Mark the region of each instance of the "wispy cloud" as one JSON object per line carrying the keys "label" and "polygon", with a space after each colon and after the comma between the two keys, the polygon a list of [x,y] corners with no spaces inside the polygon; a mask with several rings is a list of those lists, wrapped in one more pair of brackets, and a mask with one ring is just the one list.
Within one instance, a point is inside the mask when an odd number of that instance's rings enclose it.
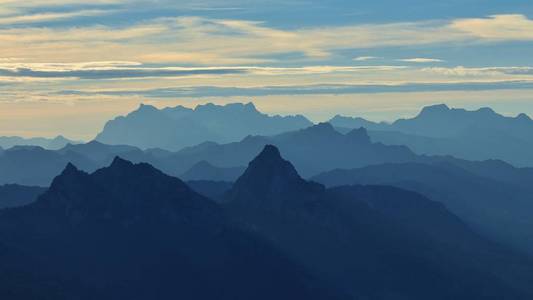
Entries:
{"label": "wispy cloud", "polygon": [[406,59],[399,59],[397,60],[403,62],[416,63],[435,63],[444,62],[443,60],[434,58],[408,58]]}
{"label": "wispy cloud", "polygon": [[82,10],[78,11],[62,13],[44,13],[28,15],[19,15],[7,17],[0,18],[0,25],[7,24],[25,24],[43,22],[61,20],[80,17],[97,16],[106,14],[111,12],[104,10]]}
{"label": "wispy cloud", "polygon": [[148,67],[136,62],[109,61],[105,62],[65,63],[0,63],[0,76],[5,77],[32,78],[48,78],[55,79],[59,78],[70,79],[74,78],[81,79],[122,79],[164,77],[168,78],[203,75],[219,75],[242,74],[246,73],[250,74],[271,76],[282,75],[301,75],[335,73],[343,73],[387,71],[404,69],[406,67],[400,66],[317,66],[295,67],[257,67],[251,66],[229,67]]}
{"label": "wispy cloud", "polygon": [[[398,46],[431,45],[445,43],[462,43],[483,40],[494,42],[504,38],[511,39],[528,39],[533,31],[530,27],[533,22],[524,16],[496,16],[486,19],[465,19],[448,22],[434,21],[306,28],[289,30],[270,27],[261,22],[195,17],[161,18],[124,27],[95,26],[70,28],[21,28],[0,30],[0,42],[4,47],[3,52],[6,57],[23,56],[35,61],[49,61],[116,60],[118,55],[123,59],[145,62],[160,63],[179,63],[209,65],[264,63],[272,62],[275,56],[290,53],[300,53],[309,61],[328,60],[333,52],[341,50]],[[434,59],[413,58],[407,62],[438,62]],[[361,57],[361,62],[371,57]]]}
{"label": "wispy cloud", "polygon": [[360,56],[355,58],[352,60],[357,61],[368,61],[378,59],[381,57],[371,56]]}
{"label": "wispy cloud", "polygon": [[503,74],[510,75],[533,75],[533,67],[524,66],[520,67],[495,67],[473,68],[466,67],[462,66],[448,68],[440,67],[424,68],[423,71],[453,76],[499,76]]}

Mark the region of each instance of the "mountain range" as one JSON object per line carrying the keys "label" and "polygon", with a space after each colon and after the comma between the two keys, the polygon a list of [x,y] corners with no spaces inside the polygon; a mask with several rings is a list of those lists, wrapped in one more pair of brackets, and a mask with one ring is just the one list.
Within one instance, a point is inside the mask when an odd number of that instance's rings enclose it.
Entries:
{"label": "mountain range", "polygon": [[319,184],[302,179],[290,162],[283,159],[276,147],[268,145],[249,165],[247,169],[225,196],[224,204],[230,215],[244,226],[251,228],[319,274],[327,281],[345,291],[355,299],[490,299],[522,297],[520,290],[530,294],[528,285],[531,279],[531,262],[526,257],[508,250],[479,236],[441,204],[430,200],[419,194],[396,188],[384,186],[346,186],[329,189]]}
{"label": "mountain range", "polygon": [[0,296],[7,299],[33,299],[37,295],[48,295],[54,299],[374,299],[527,299],[532,296],[533,263],[529,258],[479,236],[441,204],[416,193],[388,186],[346,186],[329,189],[320,184],[304,180],[290,162],[283,159],[278,148],[267,144],[218,203],[198,194],[177,178],[169,176],[145,163],[136,164],[117,157],[108,166],[89,174],[69,163],[48,189],[33,204],[0,211],[0,275],[6,279],[0,285]]}
{"label": "mountain range", "polygon": [[27,206],[0,211],[0,243],[2,251],[0,258],[0,274],[27,274],[11,278],[0,285],[0,294],[3,299],[32,299],[33,288],[51,289],[42,295],[48,295],[54,299],[296,299],[341,299],[337,292],[314,277],[308,270],[256,235],[233,226],[216,203],[196,193],[180,180],[166,175],[147,164],[135,164],[116,157],[110,166],[89,174],[79,170],[70,163],[54,180],[50,188],[35,202]]}
{"label": "mountain range", "polygon": [[234,181],[242,172],[245,165],[267,144],[274,144],[287,154],[287,157],[293,160],[299,171],[307,177],[326,171],[345,166],[357,167],[388,162],[404,162],[416,160],[417,156],[404,146],[388,146],[372,142],[364,129],[355,129],[346,134],[339,133],[327,122],[306,128],[273,136],[248,136],[239,142],[224,144],[207,142],[175,152],[158,149],[142,150],[132,146],[103,144],[97,141],[93,141],[86,144],[68,145],[60,150],[52,151],[38,147],[18,146],[7,150],[0,154],[0,183],[16,183],[26,185],[48,186],[54,177],[69,162],[75,163],[81,170],[91,172],[110,163],[116,155],[135,162],[147,162],[174,176],[183,176],[187,180],[205,180]]}
{"label": "mountain range", "polygon": [[500,159],[518,166],[533,166],[533,140],[533,121],[526,114],[521,114],[515,117],[508,117],[500,115],[489,108],[484,108],[474,111],[451,108],[445,105],[426,106],[416,117],[409,119],[400,119],[392,123],[376,123],[360,118],[345,117],[338,115],[328,121],[342,132],[357,128],[363,127],[369,130],[369,134],[374,141],[390,145],[405,145],[418,154],[439,155],[452,155],[460,158],[472,160]]}
{"label": "mountain range", "polygon": [[26,138],[15,136],[5,137],[0,137],[0,148],[6,149],[11,148],[17,146],[36,146],[51,150],[55,150],[60,149],[64,147],[68,144],[82,143],[78,141],[72,141],[60,135],[52,139],[38,137],[34,138]]}
{"label": "mountain range", "polygon": [[417,159],[416,155],[407,148],[402,146],[389,146],[372,142],[365,129],[355,129],[345,134],[341,134],[328,123],[321,123],[307,128],[272,136],[249,136],[238,142],[223,144],[208,142],[192,147],[188,147],[173,154],[168,157],[169,165],[186,169],[190,169],[195,162],[205,161],[222,168],[237,167],[245,165],[267,144],[273,144],[285,153],[286,157],[294,163],[297,169],[305,178],[324,171],[347,166],[355,167],[388,162],[405,162]]}
{"label": "mountain range", "polygon": [[443,162],[425,164],[419,163],[386,164],[369,166],[363,168],[330,171],[311,178],[330,187],[354,184],[377,184],[397,187],[415,191],[433,200],[440,202],[474,229],[484,235],[513,246],[517,249],[533,254],[533,237],[531,233],[533,222],[530,217],[530,213],[533,209],[533,187],[524,185],[519,182],[504,181],[489,177],[485,174],[476,174],[456,164]]}
{"label": "mountain range", "polygon": [[97,135],[96,140],[108,144],[131,145],[142,149],[157,148],[175,151],[187,146],[192,146],[207,141],[226,143],[240,140],[248,135],[273,135],[292,130],[308,127],[313,124],[301,115],[284,117],[280,116],[269,116],[258,111],[252,103],[245,104],[235,103],[222,106],[211,104],[199,105],[194,109],[179,106],[160,110],[150,105],[142,105],[135,111],[125,116],[119,117],[107,122],[102,132]]}

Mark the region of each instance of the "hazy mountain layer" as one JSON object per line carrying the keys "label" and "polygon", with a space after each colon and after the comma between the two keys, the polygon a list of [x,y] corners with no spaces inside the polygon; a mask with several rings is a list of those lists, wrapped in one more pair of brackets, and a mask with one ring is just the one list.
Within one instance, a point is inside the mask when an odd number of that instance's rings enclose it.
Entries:
{"label": "hazy mountain layer", "polygon": [[417,153],[421,154],[442,155],[453,155],[460,158],[474,160],[501,159],[519,166],[533,166],[533,140],[533,120],[523,113],[514,118],[501,115],[486,107],[476,111],[469,111],[462,109],[451,109],[445,105],[437,105],[424,108],[419,115],[411,119],[400,119],[391,124],[383,123],[375,123],[359,118],[353,118],[337,116],[330,120],[331,124],[346,131],[352,128],[366,127],[373,141],[391,145],[405,145]]}
{"label": "hazy mountain layer", "polygon": [[58,136],[52,139],[44,138],[25,138],[14,136],[10,137],[0,137],[0,148],[8,149],[17,146],[36,146],[51,150],[55,150],[60,149],[64,147],[69,144],[81,143],[64,138],[63,136]]}
{"label": "hazy mountain layer", "polygon": [[463,219],[473,228],[497,241],[501,241],[533,254],[533,237],[532,233],[533,223],[530,217],[530,213],[533,209],[533,188],[522,186],[518,183],[504,182],[482,175],[478,175],[456,165],[447,163],[423,164],[413,163],[405,164],[389,164],[370,166],[364,168],[347,170],[336,170],[324,173],[314,177],[311,179],[329,186],[338,186],[354,184],[378,184],[394,186],[418,192],[434,200],[445,204],[448,209]]}
{"label": "hazy mountain layer", "polygon": [[178,106],[173,108],[158,109],[148,105],[143,105],[137,110],[124,117],[119,117],[108,122],[101,133],[95,139],[106,144],[120,144],[136,146],[143,149],[152,148],[160,148],[170,150],[178,150],[187,146],[191,146],[208,141],[223,143],[238,141],[249,135],[272,135],[292,130],[308,127],[313,124],[303,116],[290,116],[286,117],[265,115],[259,112],[252,103],[244,104],[237,103],[221,106],[212,104],[200,105],[193,109]]}

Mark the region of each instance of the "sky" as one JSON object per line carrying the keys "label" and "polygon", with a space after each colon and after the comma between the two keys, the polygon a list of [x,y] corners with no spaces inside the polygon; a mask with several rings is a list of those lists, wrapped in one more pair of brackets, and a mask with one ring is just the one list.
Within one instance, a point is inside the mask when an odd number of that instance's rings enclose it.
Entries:
{"label": "sky", "polygon": [[344,0],[225,0],[173,0],[0,0],[0,135],[39,136],[51,137],[60,134],[75,139],[90,140],[100,131],[107,120],[135,109],[141,102],[159,107],[183,105],[192,107],[204,103],[254,102],[260,110],[270,114],[304,114],[314,121],[324,121],[337,114],[360,116],[376,121],[387,121],[415,115],[424,105],[445,103],[451,106],[472,109],[488,106],[505,115],[533,114],[533,2],[529,0],[374,0],[370,1]]}

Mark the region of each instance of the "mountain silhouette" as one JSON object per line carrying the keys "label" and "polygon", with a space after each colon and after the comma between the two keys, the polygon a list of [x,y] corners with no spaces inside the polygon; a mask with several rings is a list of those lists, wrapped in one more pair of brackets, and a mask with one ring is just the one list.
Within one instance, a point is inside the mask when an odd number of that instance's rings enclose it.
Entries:
{"label": "mountain silhouette", "polygon": [[187,146],[192,146],[207,141],[226,143],[240,140],[248,135],[272,135],[291,130],[307,127],[313,124],[303,116],[290,116],[286,117],[265,115],[259,112],[252,103],[244,104],[236,103],[222,106],[212,104],[198,105],[194,110],[180,106],[160,110],[152,106],[142,105],[135,111],[124,117],[119,117],[108,122],[101,133],[95,139],[106,144],[117,144],[132,145],[142,149],[153,148],[160,148],[175,151]]}
{"label": "mountain silhouette", "polygon": [[23,186],[15,184],[10,184],[8,185],[0,185],[0,209],[6,208],[23,206],[33,202],[37,199],[37,197],[46,191],[46,188],[39,187]]}
{"label": "mountain silhouette", "polygon": [[[168,176],[148,164],[135,164],[117,157],[110,166],[90,174],[79,170],[69,163],[61,174],[55,178],[50,188],[34,203],[24,207],[0,211],[0,241],[7,249],[0,258],[2,266],[10,266],[14,271],[30,274],[44,283],[51,282],[64,295],[53,299],[338,299],[336,293],[316,279],[304,268],[252,233],[235,228],[226,218],[217,204],[193,191],[179,179]],[[36,284],[23,278],[12,287]],[[16,299],[17,293],[9,298]],[[32,261],[30,269],[27,261]]]}
{"label": "mountain silhouette", "polygon": [[416,155],[407,148],[402,146],[387,146],[377,143],[372,143],[365,129],[355,129],[343,135],[337,131],[328,123],[321,123],[310,127],[274,136],[249,136],[239,142],[226,144],[206,143],[184,149],[174,154],[169,160],[174,167],[189,169],[190,165],[200,161],[205,161],[224,168],[246,165],[265,145],[272,144],[279,148],[296,167],[298,171],[306,177],[314,175],[327,170],[349,166],[363,166],[388,162],[405,162],[417,159]]}
{"label": "mountain silhouette", "polygon": [[0,184],[17,184],[35,186],[49,186],[55,176],[70,162],[72,162],[86,170],[95,170],[97,167],[93,161],[82,155],[72,152],[61,153],[60,151],[47,150],[40,147],[32,146],[16,146],[3,152],[0,156]]}
{"label": "mountain silhouette", "polygon": [[422,164],[418,163],[406,163],[402,164],[386,164],[366,167],[358,169],[328,171],[311,179],[330,187],[357,184],[379,184],[399,187],[418,192],[436,201],[445,204],[448,209],[465,221],[474,229],[495,240],[514,246],[522,251],[526,251],[533,254],[533,240],[531,236],[531,228],[533,224],[530,220],[529,213],[533,208],[533,204],[530,200],[533,190],[529,187],[524,187],[517,184],[504,182],[473,173],[459,166],[447,163]]}
{"label": "mountain silhouette", "polygon": [[[226,195],[224,201],[227,211],[243,226],[248,226],[269,239],[275,244],[332,283],[350,294],[353,298],[382,299],[479,299],[507,297],[527,298],[530,291],[527,283],[531,278],[531,263],[528,259],[484,239],[473,232],[457,217],[449,212],[442,204],[427,199],[419,194],[396,188],[383,186],[347,186],[329,189],[319,184],[302,179],[291,163],[282,158],[278,149],[268,144],[261,153],[250,163],[248,168]],[[521,260],[521,266],[511,271],[507,270],[508,265]]]}
{"label": "mountain silhouette", "polygon": [[453,155],[457,157],[472,160],[502,159],[517,166],[533,166],[533,159],[529,154],[533,149],[533,121],[526,114],[521,114],[515,117],[508,117],[500,115],[489,108],[484,108],[474,111],[451,108],[443,104],[425,107],[416,117],[409,119],[400,119],[390,124],[370,122],[360,118],[353,118],[337,116],[330,120],[333,126],[338,127],[344,132],[352,128],[366,127],[374,141],[390,145],[406,145],[418,154],[439,155]]}
{"label": "mountain silhouette", "polygon": [[5,137],[0,137],[0,147],[6,149],[11,148],[17,146],[36,146],[44,148],[50,150],[57,150],[62,148],[68,144],[81,143],[77,141],[73,141],[68,139],[60,135],[52,139],[44,138],[26,138],[15,136]]}

